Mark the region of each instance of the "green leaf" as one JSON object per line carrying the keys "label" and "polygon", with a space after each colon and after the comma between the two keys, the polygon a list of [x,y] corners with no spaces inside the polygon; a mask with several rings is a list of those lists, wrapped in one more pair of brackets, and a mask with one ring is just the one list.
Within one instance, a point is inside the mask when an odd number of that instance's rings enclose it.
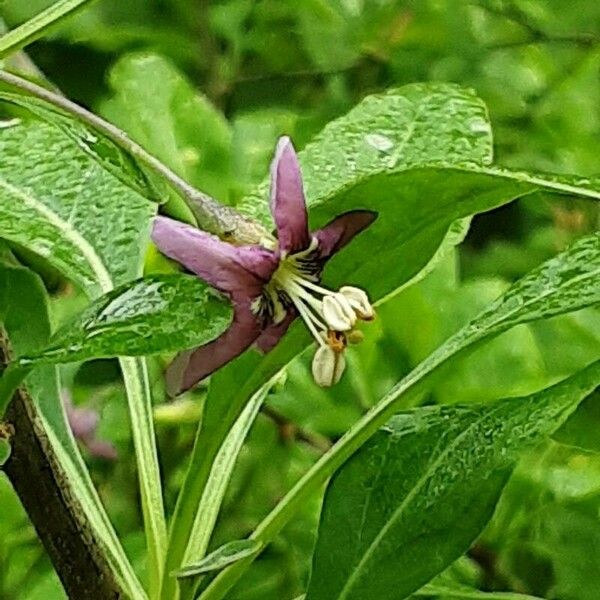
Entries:
{"label": "green leaf", "polygon": [[36,118],[58,129],[66,136],[72,139],[78,147],[94,160],[104,169],[116,177],[127,187],[154,202],[160,202],[167,190],[164,184],[155,186],[141,166],[134,158],[126,153],[115,139],[109,139],[102,134],[98,135],[97,131],[87,122],[78,121],[64,109],[65,112],[43,99],[29,95],[24,95],[22,89],[18,88],[16,92],[0,92],[0,100],[24,109]]}
{"label": "green leaf", "polygon": [[176,274],[149,276],[119,287],[92,302],[81,314],[54,335],[47,346],[37,353],[19,357],[20,366],[30,366],[42,363],[60,363],[115,356],[139,356],[194,347],[215,338],[226,329],[231,320],[232,309],[228,304],[217,298],[208,286],[197,277]]}
{"label": "green leaf", "polygon": [[[366,98],[346,115],[332,122],[299,154],[313,229],[320,227],[339,214],[355,209],[370,209],[379,213],[379,219],[330,262],[326,271],[326,281],[334,287],[349,282],[366,288],[376,300],[395,290],[420,272],[437,250],[453,222],[457,219],[490,210],[539,189],[600,199],[600,183],[579,178],[559,177],[511,171],[491,166],[492,142],[491,129],[485,104],[470,91],[446,84],[413,84]],[[268,181],[240,203],[240,210],[258,219],[270,229],[272,225],[267,203]]]}
{"label": "green leaf", "polygon": [[[326,71],[340,70],[347,69],[361,57],[361,37],[362,29],[365,25],[365,12],[368,7],[363,5],[363,11],[355,5],[351,5],[339,0],[325,2],[321,0],[301,0],[298,14],[300,30],[306,51],[316,66]],[[369,3],[372,8],[374,3]]]}
{"label": "green leaf", "polygon": [[247,539],[230,542],[222,546],[199,561],[195,563],[190,563],[174,573],[174,576],[181,578],[187,578],[220,570],[240,560],[257,552],[260,546],[256,541]]}
{"label": "green leaf", "polygon": [[85,7],[92,0],[59,0],[42,12],[0,38],[0,59],[11,53],[16,51],[39,38],[50,28],[60,23],[66,18]]}
{"label": "green leaf", "polygon": [[3,158],[0,165],[0,237],[22,245],[42,256],[93,296],[108,291],[114,286],[134,278],[137,274],[148,237],[149,223],[157,207],[123,184],[86,151],[87,145],[98,140],[80,138],[78,130],[67,134],[60,126],[33,120],[28,120],[0,130],[0,153]]}
{"label": "green leaf", "polygon": [[596,393],[591,395],[579,406],[577,410],[558,431],[554,434],[553,439],[562,444],[578,448],[588,452],[600,454],[600,440],[598,434],[597,422],[600,422],[600,394]]}
{"label": "green leaf", "polygon": [[[455,261],[451,259],[424,281],[408,290],[379,309],[378,314],[385,325],[385,335],[388,343],[397,345],[410,359],[410,364],[417,364],[450,336],[487,306],[510,286],[506,281],[488,278],[460,282],[454,267]],[[510,396],[525,395],[573,373],[587,365],[595,352],[588,353],[581,365],[558,375],[547,375],[538,346],[530,327],[521,326],[503,334],[462,360],[454,363],[451,371],[438,381],[432,391],[438,403],[482,402]],[[398,314],[410,315],[410,319],[397,319]],[[596,351],[600,357],[600,344]]]}
{"label": "green leaf", "polygon": [[[238,457],[248,433],[256,418],[265,398],[277,379],[277,374],[261,387],[251,398],[223,441],[215,458],[200,501],[196,510],[196,515],[190,533],[184,557],[186,563],[197,557],[202,557],[208,548],[226,490]],[[188,469],[191,471],[202,466],[191,461]],[[204,431],[205,435],[209,435],[209,431]],[[194,452],[193,456],[198,457]]]}
{"label": "green leaf", "polygon": [[[311,208],[325,202],[330,194],[354,185],[361,178],[385,169],[390,155],[377,149],[388,142],[402,146],[405,138],[418,149],[418,155],[424,160],[424,147],[433,158],[453,156],[461,160],[490,162],[492,148],[490,128],[484,104],[472,94],[451,86],[414,86],[405,89],[406,96],[400,91],[369,97],[347,115],[329,124],[313,143],[300,153],[308,201]],[[300,325],[292,327],[284,340],[261,361],[255,353],[247,353],[217,374],[212,379],[203,422],[191,462],[194,466],[183,486],[173,519],[167,560],[173,569],[179,564],[212,462],[229,429],[240,414],[247,400],[256,390],[307,345],[308,338]],[[375,289],[367,286],[372,299],[376,300],[412,279],[417,279],[421,270],[427,270],[451,247],[460,241],[466,231],[465,222],[451,219],[445,229],[428,230],[427,244],[423,248],[406,247],[406,255],[382,278],[395,283],[389,287]],[[256,192],[245,199],[238,208],[268,225],[270,220],[267,197],[269,182],[265,182]],[[432,119],[431,128],[439,128],[435,135],[429,130],[416,132],[413,120],[414,104],[421,101],[425,104],[424,116]],[[389,203],[391,221],[384,228],[385,245],[392,246],[399,237],[394,212],[398,206],[397,202]],[[335,258],[328,272],[339,282],[356,282],[354,275],[347,277],[348,271],[332,265],[339,259]],[[347,254],[358,255],[351,250],[369,233],[365,232],[340,254],[340,259]],[[456,120],[447,119],[438,109],[447,105],[456,111]],[[359,271],[357,258],[349,258],[353,271]],[[240,372],[249,374],[241,387],[238,382]],[[373,256],[371,250],[363,248],[361,258]],[[167,588],[162,597],[166,600],[172,592]],[[383,222],[381,214],[376,225]]]}
{"label": "green leaf", "polygon": [[[443,372],[443,368],[451,368],[454,359],[467,354],[488,339],[519,324],[580,309],[600,303],[600,288],[598,277],[600,270],[600,233],[579,239],[572,247],[539,267],[517,282],[485,310],[450,338],[397,384],[367,413],[304,475],[286,496],[256,529],[251,537],[267,544],[312,495],[317,493],[326,480],[383,425],[400,409],[420,398]],[[247,559],[220,573],[204,592],[203,600],[221,599],[251,561]],[[282,359],[286,350],[283,344],[281,354],[277,355],[277,348],[265,361]]]}
{"label": "green leaf", "polygon": [[466,551],[490,518],[508,475],[521,452],[542,440],[560,426],[581,400],[600,383],[600,361],[571,378],[531,396],[504,400],[482,405],[421,408],[395,416],[356,453],[333,478],[326,493],[307,600],[397,599],[409,596]]}
{"label": "green leaf", "polygon": [[[433,84],[410,86],[367,98],[347,115],[331,123],[300,154],[312,224],[319,227],[339,213],[358,208],[370,208],[380,212],[377,221],[330,262],[325,274],[326,285],[349,283],[365,286],[373,300],[377,300],[416,279],[453,245],[459,242],[464,233],[465,217],[507,202],[542,185],[554,185],[562,191],[600,196],[587,188],[547,181],[541,184],[523,174],[503,173],[490,167],[492,145],[491,130],[484,104],[472,93],[453,86]],[[220,444],[251,394],[306,346],[308,338],[297,324],[266,358],[259,360],[252,352],[240,358],[213,378],[202,426],[208,434],[199,436],[191,463],[201,467],[189,473],[176,508],[167,559],[177,568],[201,494]],[[269,186],[266,182],[240,204],[240,210],[271,227],[267,198]],[[241,387],[240,380],[237,369],[249,374]],[[170,597],[168,590],[162,596],[166,600]],[[221,385],[229,377],[232,383]]]}
{"label": "green leaf", "polygon": [[[55,366],[42,366],[32,371],[25,382],[36,404],[40,426],[48,438],[54,452],[71,485],[71,490],[119,579],[132,598],[144,598],[145,594],[118,539],[74,439],[61,401],[59,376]],[[7,330],[14,350],[16,354],[33,352],[46,344],[50,333],[50,327],[45,289],[39,277],[25,268],[8,266],[0,263],[0,320]]]}
{"label": "green leaf", "polygon": [[167,59],[148,53],[134,53],[121,58],[111,70],[109,80],[114,95],[101,105],[101,111],[108,119],[127,131],[129,135],[160,160],[200,190],[227,202],[231,175],[231,132],[225,118],[203,95],[199,93]]}
{"label": "green leaf", "polygon": [[343,72],[348,69],[356,68],[365,58],[365,53],[374,56],[388,56],[395,43],[388,36],[391,27],[402,19],[399,15],[399,7],[392,2],[376,2],[350,3],[343,0],[301,0],[298,5],[299,32],[306,52],[318,69],[327,72]]}

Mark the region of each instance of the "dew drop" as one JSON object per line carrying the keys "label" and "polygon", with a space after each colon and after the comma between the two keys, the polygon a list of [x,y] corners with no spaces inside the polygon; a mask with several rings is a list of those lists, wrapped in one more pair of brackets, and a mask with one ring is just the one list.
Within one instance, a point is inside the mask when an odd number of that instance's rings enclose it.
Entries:
{"label": "dew drop", "polygon": [[477,117],[472,119],[469,123],[469,129],[474,133],[487,134],[491,132],[490,124],[485,119]]}
{"label": "dew drop", "polygon": [[373,133],[365,136],[365,140],[367,144],[378,150],[382,152],[387,152],[391,150],[394,145],[393,141],[388,137],[378,133]]}
{"label": "dew drop", "polygon": [[4,120],[0,120],[0,129],[5,129],[13,127],[18,125],[22,122],[20,118],[11,118],[13,119]]}

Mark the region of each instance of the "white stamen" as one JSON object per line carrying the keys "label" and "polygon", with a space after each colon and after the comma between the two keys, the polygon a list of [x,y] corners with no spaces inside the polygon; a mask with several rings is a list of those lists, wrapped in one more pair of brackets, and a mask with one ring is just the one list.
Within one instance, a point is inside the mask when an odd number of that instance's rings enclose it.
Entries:
{"label": "white stamen", "polygon": [[343,353],[334,351],[330,346],[320,346],[316,352],[312,362],[312,372],[315,382],[322,387],[329,387],[339,382],[345,368],[345,359]]}
{"label": "white stamen", "polygon": [[366,293],[362,289],[351,286],[344,286],[340,288],[339,293],[345,297],[356,312],[359,318],[366,320],[374,319],[375,313]]}
{"label": "white stamen", "polygon": [[323,326],[310,311],[301,302],[297,302],[292,299],[300,315],[311,332],[313,336],[317,341],[321,347],[326,347],[327,345],[323,338],[320,334],[318,330],[316,329],[314,321],[317,323],[315,324]]}
{"label": "white stamen", "polygon": [[326,295],[322,302],[323,317],[330,330],[345,332],[352,329],[356,321],[356,317],[351,307],[346,299],[340,294]]}
{"label": "white stamen", "polygon": [[330,386],[338,382],[345,368],[344,348],[350,336],[354,342],[360,341],[360,334],[354,330],[357,318],[370,319],[375,315],[365,292],[356,287],[344,286],[337,293],[318,285],[318,271],[312,268],[310,257],[319,243],[313,238],[308,249],[294,254],[280,256],[279,266],[265,290],[272,306],[272,317],[275,322],[281,322],[287,312],[285,298],[289,299],[319,345],[312,364],[313,377],[320,386]]}

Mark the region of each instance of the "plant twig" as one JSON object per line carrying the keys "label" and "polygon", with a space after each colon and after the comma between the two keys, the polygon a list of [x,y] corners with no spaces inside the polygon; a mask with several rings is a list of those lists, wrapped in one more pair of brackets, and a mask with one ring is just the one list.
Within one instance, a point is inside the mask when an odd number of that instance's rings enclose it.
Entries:
{"label": "plant twig", "polygon": [[56,25],[83,8],[93,0],[58,0],[48,8],[0,38],[0,58],[20,49],[39,38],[51,27]]}
{"label": "plant twig", "polygon": [[579,46],[583,48],[591,48],[600,43],[600,39],[592,35],[582,34],[581,35],[563,36],[550,36],[527,38],[529,39],[495,43],[484,46],[488,50],[501,50],[520,47],[559,44],[570,44]]}
{"label": "plant twig", "polygon": [[262,225],[245,217],[232,208],[221,204],[216,200],[193,187],[132,139],[123,131],[109,122],[62,96],[28,80],[0,69],[0,82],[20,90],[29,95],[36,97],[83,122],[105,136],[166,181],[186,202],[194,214],[201,229],[234,243],[245,244],[256,244],[268,234]]}
{"label": "plant twig", "polygon": [[[111,569],[83,516],[83,512],[71,490],[71,486],[57,460],[41,425],[35,405],[25,387],[21,387],[14,395],[6,414],[6,430],[13,432],[11,438],[11,455],[2,468],[14,488],[50,558],[69,598],[75,599],[92,598],[99,600],[118,600],[126,597],[114,577]],[[0,327],[0,373],[10,360],[10,348],[6,334]]]}
{"label": "plant twig", "polygon": [[307,431],[286,418],[280,413],[268,405],[264,404],[261,408],[261,412],[271,420],[279,429],[281,436],[285,439],[292,439],[304,442],[322,454],[331,448],[332,443],[327,437]]}

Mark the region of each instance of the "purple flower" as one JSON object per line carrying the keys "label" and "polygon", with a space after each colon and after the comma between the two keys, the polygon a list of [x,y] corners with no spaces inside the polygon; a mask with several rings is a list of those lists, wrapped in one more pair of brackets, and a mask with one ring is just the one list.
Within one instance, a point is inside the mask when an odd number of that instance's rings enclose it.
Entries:
{"label": "purple flower", "polygon": [[[302,317],[321,349],[319,364],[324,364],[326,369],[313,369],[317,382],[322,385],[330,385],[339,379],[339,369],[327,369],[327,356],[332,360],[345,349],[347,333],[353,330],[357,318],[367,320],[374,316],[366,294],[360,289],[346,286],[335,292],[320,286],[321,273],[328,260],[375,220],[377,213],[361,210],[351,211],[335,218],[324,228],[310,233],[301,174],[296,154],[290,139],[283,137],[279,140],[271,167],[271,190],[270,207],[276,226],[277,238],[262,239],[260,245],[235,246],[183,223],[161,216],[155,219],[152,234],[153,240],[162,253],[175,260],[230,298],[234,308],[234,316],[230,327],[218,338],[194,350],[182,352],[169,367],[167,374],[167,387],[173,396],[186,390],[237,356],[254,343],[264,352],[275,346],[297,315]],[[326,372],[334,372],[335,376],[328,382]]]}

